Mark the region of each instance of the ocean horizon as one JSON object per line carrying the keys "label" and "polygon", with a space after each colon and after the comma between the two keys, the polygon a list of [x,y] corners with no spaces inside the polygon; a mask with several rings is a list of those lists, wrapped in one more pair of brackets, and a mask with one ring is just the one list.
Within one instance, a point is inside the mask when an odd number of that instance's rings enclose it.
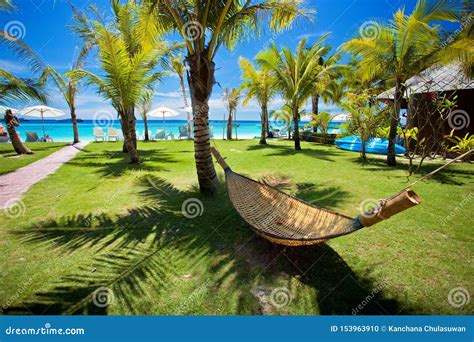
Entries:
{"label": "ocean horizon", "polygon": [[[73,138],[73,133],[71,120],[60,120],[44,119],[44,126],[45,132],[56,142],[70,142]],[[94,140],[93,127],[101,127],[106,134],[108,127],[113,127],[120,130],[121,128],[119,120],[83,120],[78,123],[78,127],[80,140],[85,142]],[[148,120],[148,128],[151,133],[151,137],[154,137],[155,133],[160,130],[165,130],[167,134],[172,133],[177,139],[179,135],[179,127],[187,124],[187,120],[167,120],[164,124],[162,120]],[[233,123],[238,124],[237,131],[237,137],[241,139],[251,139],[260,137],[261,128],[261,124],[259,120],[238,120]],[[26,132],[36,132],[40,138],[43,134],[43,124],[41,120],[33,119],[29,119],[26,121],[22,121],[16,129],[20,134],[24,141],[26,137]],[[209,120],[209,124],[212,130],[215,139],[222,139],[226,132],[226,128],[227,122],[222,120]],[[137,136],[142,140],[144,133],[143,120],[137,120]],[[280,121],[270,121],[271,126],[276,129],[280,129],[285,128],[285,124]],[[339,123],[333,123],[331,128],[336,129]],[[303,126],[308,121],[302,121]],[[232,135],[235,137],[235,128]]]}

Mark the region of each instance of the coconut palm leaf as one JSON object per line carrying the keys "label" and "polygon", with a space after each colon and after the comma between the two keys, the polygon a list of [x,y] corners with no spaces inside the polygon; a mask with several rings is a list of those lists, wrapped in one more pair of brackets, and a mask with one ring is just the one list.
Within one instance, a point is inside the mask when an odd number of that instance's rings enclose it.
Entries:
{"label": "coconut palm leaf", "polygon": [[10,104],[19,102],[23,103],[33,101],[39,101],[43,103],[47,103],[47,98],[42,83],[32,79],[23,79],[17,77],[5,70],[0,69],[0,105],[6,106]]}
{"label": "coconut palm leaf", "polygon": [[7,12],[7,13],[12,11],[13,10],[17,9],[16,8],[12,2],[11,0],[0,0],[0,11]]}

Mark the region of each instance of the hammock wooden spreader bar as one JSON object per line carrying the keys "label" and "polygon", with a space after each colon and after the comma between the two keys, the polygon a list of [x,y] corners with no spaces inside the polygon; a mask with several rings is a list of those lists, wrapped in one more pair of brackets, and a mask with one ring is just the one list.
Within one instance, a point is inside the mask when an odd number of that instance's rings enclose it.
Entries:
{"label": "hammock wooden spreader bar", "polygon": [[352,233],[362,228],[371,226],[420,203],[420,199],[416,193],[409,189],[405,189],[399,193],[385,200],[380,201],[378,207],[355,218],[313,205],[270,186],[233,172],[215,148],[211,146],[211,152],[224,170],[229,198],[235,208],[240,215],[252,228],[257,234],[275,243],[290,246],[300,246],[316,244],[334,238]]}

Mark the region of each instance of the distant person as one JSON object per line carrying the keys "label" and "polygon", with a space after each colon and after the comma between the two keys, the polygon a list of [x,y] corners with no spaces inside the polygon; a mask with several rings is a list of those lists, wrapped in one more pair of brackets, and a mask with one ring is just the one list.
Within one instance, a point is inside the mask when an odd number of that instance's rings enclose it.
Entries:
{"label": "distant person", "polygon": [[0,125],[0,136],[7,136],[7,131],[3,125],[1,123]]}

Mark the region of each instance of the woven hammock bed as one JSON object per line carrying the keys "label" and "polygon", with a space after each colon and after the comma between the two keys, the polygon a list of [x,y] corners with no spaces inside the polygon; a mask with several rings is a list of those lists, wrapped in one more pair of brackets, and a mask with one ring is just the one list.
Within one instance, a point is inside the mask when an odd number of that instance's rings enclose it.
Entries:
{"label": "woven hammock bed", "polygon": [[364,227],[371,226],[396,214],[420,203],[420,199],[414,191],[406,189],[386,200],[380,201],[379,206],[366,213],[354,218],[326,209],[318,207],[281,191],[275,188],[233,172],[215,148],[211,148],[212,153],[224,170],[229,198],[235,208],[240,215],[252,228],[258,235],[274,243],[289,246],[301,246],[317,244],[327,240],[352,233]]}

